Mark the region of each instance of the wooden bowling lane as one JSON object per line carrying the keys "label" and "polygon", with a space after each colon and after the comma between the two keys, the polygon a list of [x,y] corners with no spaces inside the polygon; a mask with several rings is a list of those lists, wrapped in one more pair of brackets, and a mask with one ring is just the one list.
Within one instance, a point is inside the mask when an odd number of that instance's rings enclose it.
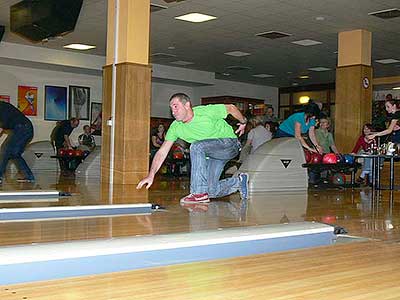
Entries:
{"label": "wooden bowling lane", "polygon": [[184,300],[199,299],[253,299],[296,300],[300,299],[317,300],[357,299],[362,300],[391,300],[400,298],[400,288],[397,281],[400,275],[400,247],[399,243],[377,242],[360,242],[332,246],[218,260],[107,274],[34,283],[4,286],[0,290],[0,299],[5,300],[27,299],[34,300],[113,300],[146,299]]}
{"label": "wooden bowling lane", "polygon": [[327,190],[312,190],[308,192],[284,193],[266,193],[253,196],[243,208],[237,194],[205,204],[180,206],[179,199],[188,192],[189,180],[159,177],[148,193],[143,190],[137,191],[134,185],[118,185],[113,187],[111,193],[109,185],[101,185],[99,178],[71,178],[59,177],[55,174],[41,174],[35,184],[17,184],[10,181],[3,186],[2,190],[31,189],[55,189],[72,193],[71,197],[60,198],[59,202],[46,203],[0,204],[0,208],[49,206],[56,205],[85,205],[143,203],[157,203],[167,208],[166,212],[156,212],[149,216],[134,216],[86,218],[4,223],[0,222],[0,245],[5,245],[86,239],[107,238],[122,236],[151,235],[193,231],[225,227],[248,226],[260,224],[275,224],[288,222],[313,221],[339,225],[347,229],[350,235],[385,240],[400,240],[400,192],[382,191],[374,194],[369,188],[350,190],[331,189]]}

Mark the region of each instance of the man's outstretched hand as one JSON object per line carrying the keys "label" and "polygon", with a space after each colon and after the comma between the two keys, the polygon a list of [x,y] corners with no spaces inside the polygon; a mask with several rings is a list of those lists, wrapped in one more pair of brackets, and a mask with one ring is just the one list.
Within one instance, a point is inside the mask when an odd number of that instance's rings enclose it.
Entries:
{"label": "man's outstretched hand", "polygon": [[154,178],[155,177],[149,176],[146,177],[139,182],[136,188],[136,189],[140,189],[145,185],[146,185],[146,189],[149,189],[153,182]]}

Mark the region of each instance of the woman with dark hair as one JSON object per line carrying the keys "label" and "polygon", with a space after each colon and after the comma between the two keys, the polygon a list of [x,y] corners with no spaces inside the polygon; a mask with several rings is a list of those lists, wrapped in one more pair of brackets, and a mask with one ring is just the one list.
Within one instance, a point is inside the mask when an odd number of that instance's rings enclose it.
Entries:
{"label": "woman with dark hair", "polygon": [[[316,138],[315,133],[316,118],[318,118],[320,113],[320,108],[315,102],[311,102],[305,107],[304,111],[295,113],[290,116],[280,124],[275,136],[276,138],[287,137],[294,137],[299,140],[302,146],[306,149],[312,152],[317,152],[322,153],[323,151],[321,147],[318,143]],[[311,141],[315,147],[310,147],[302,136],[302,135],[308,132]]]}
{"label": "woman with dark hair", "polygon": [[399,109],[395,100],[386,100],[385,103],[385,108],[388,113],[388,118],[389,124],[388,128],[382,131],[368,135],[368,139],[372,140],[376,138],[376,137],[383,136],[390,134],[392,135],[391,140],[393,143],[400,144],[400,127],[398,123],[400,119],[400,109]]}
{"label": "woman with dark hair", "polygon": [[[353,149],[351,154],[355,155],[356,154],[361,150],[364,152],[368,153],[376,142],[374,139],[369,139],[370,136],[373,131],[373,127],[371,123],[367,123],[365,124],[364,124],[361,136],[358,139],[356,144]],[[367,175],[369,175],[371,171],[372,162],[372,158],[364,158],[362,169],[362,171],[358,180],[359,183],[367,183],[368,185]]]}

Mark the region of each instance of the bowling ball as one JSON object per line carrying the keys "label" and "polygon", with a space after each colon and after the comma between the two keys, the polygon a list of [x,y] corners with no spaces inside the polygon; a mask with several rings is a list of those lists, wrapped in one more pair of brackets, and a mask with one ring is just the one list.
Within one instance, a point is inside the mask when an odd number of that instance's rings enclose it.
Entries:
{"label": "bowling ball", "polygon": [[62,149],[64,148],[58,150],[58,155],[61,156],[65,156],[66,154],[67,149]]}
{"label": "bowling ball", "polygon": [[304,150],[305,158],[306,163],[310,163],[311,159],[311,152],[307,150]]}
{"label": "bowling ball", "polygon": [[317,153],[312,153],[311,156],[310,163],[317,164],[322,162],[322,160],[323,156],[321,154]]}
{"label": "bowling ball", "polygon": [[355,160],[354,161],[354,156],[353,156],[349,154],[345,154],[344,157],[344,162],[349,164],[353,164]]}
{"label": "bowling ball", "polygon": [[331,180],[332,184],[337,185],[344,185],[346,182],[346,178],[344,174],[340,173],[336,173],[332,175]]}
{"label": "bowling ball", "polygon": [[66,155],[69,156],[74,156],[75,154],[75,150],[71,149],[67,149],[66,151]]}
{"label": "bowling ball", "polygon": [[178,152],[173,152],[173,159],[177,160],[181,160],[185,157],[184,156],[183,152],[180,152],[176,151]]}
{"label": "bowling ball", "polygon": [[75,150],[75,156],[83,156],[83,151],[79,149]]}
{"label": "bowling ball", "polygon": [[339,154],[334,154],[336,155],[337,163],[343,163],[344,161],[344,156],[343,155],[338,153]]}
{"label": "bowling ball", "polygon": [[325,164],[336,164],[337,162],[337,158],[335,154],[333,153],[328,153],[324,155],[322,161]]}

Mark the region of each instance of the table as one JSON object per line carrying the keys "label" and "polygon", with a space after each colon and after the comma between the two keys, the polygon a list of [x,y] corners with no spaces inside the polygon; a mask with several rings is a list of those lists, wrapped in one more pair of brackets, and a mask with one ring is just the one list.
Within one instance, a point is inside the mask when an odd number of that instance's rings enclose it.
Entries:
{"label": "table", "polygon": [[346,174],[350,173],[351,175],[351,186],[355,186],[355,174],[360,166],[362,166],[360,164],[356,162],[352,164],[339,162],[340,163],[333,164],[329,164],[319,163],[315,164],[309,163],[304,164],[301,166],[318,172],[326,171],[341,172]]}
{"label": "table", "polygon": [[400,156],[396,155],[373,154],[355,154],[357,155],[353,155],[357,158],[368,158],[372,159],[372,167],[371,172],[372,184],[372,188],[377,189],[382,189],[380,182],[381,179],[380,174],[380,163],[382,160],[385,161],[389,161],[390,165],[389,184],[389,189],[392,190],[394,189],[394,162],[400,160]]}

